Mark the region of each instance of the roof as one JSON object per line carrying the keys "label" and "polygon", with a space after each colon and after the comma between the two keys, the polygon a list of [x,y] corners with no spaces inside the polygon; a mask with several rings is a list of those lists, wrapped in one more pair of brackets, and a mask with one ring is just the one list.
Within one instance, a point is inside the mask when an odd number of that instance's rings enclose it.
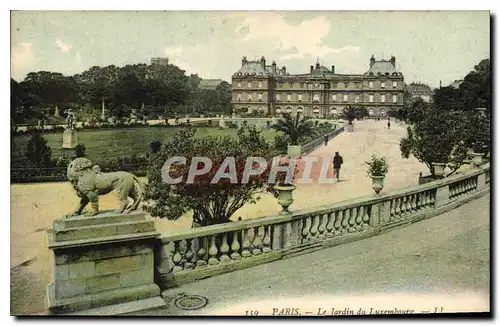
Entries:
{"label": "roof", "polygon": [[202,79],[200,82],[199,87],[203,89],[203,88],[208,89],[216,89],[218,85],[222,83],[224,81],[220,79]]}
{"label": "roof", "polygon": [[411,83],[407,85],[406,84],[406,88],[409,93],[414,94],[418,93],[421,94],[432,94],[433,92],[430,86],[420,83]]}
{"label": "roof", "polygon": [[246,61],[242,66],[234,75],[252,75],[269,76],[267,77],[275,76],[273,77],[280,76],[286,76],[290,74],[284,73],[282,69],[278,67],[271,65],[267,65],[266,64],[264,68],[262,61]]}
{"label": "roof", "polygon": [[381,60],[379,61],[374,61],[374,62],[369,69],[365,74],[366,75],[372,74],[376,76],[389,74],[390,75],[394,75],[392,74],[397,73],[398,75],[402,74],[396,70],[396,68],[392,62],[388,60]]}

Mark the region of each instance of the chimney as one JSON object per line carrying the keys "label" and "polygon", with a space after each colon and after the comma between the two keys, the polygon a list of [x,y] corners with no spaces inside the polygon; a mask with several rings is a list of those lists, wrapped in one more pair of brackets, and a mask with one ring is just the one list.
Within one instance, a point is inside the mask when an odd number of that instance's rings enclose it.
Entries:
{"label": "chimney", "polygon": [[334,73],[335,73],[335,65],[332,65],[331,68],[331,72]]}
{"label": "chimney", "polygon": [[282,73],[285,74],[286,74],[286,68],[284,65],[282,68]]}
{"label": "chimney", "polygon": [[312,73],[314,68],[314,67],[312,64],[310,67],[310,73]]}
{"label": "chimney", "polygon": [[391,56],[390,61],[395,68],[396,66],[396,58],[393,56]]}
{"label": "chimney", "polygon": [[374,55],[372,55],[370,59],[370,67],[372,67],[374,65],[375,61]]}
{"label": "chimney", "polygon": [[263,68],[265,71],[266,65],[266,61],[264,57],[265,56],[262,56],[260,61]]}
{"label": "chimney", "polygon": [[245,55],[242,60],[242,65],[243,67],[246,63],[247,65],[247,59]]}
{"label": "chimney", "polygon": [[276,74],[276,63],[273,59],[272,65],[273,73]]}

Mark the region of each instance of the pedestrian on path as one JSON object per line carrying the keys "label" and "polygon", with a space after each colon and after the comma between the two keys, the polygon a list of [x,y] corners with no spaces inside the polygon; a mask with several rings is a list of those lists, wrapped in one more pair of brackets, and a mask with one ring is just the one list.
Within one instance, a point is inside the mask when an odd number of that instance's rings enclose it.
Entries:
{"label": "pedestrian on path", "polygon": [[328,144],[329,139],[328,135],[325,135],[324,138],[325,146],[329,145]]}
{"label": "pedestrian on path", "polygon": [[339,152],[335,152],[335,155],[333,159],[333,165],[335,174],[337,178],[337,182],[340,181],[340,178],[339,178],[341,166],[343,164],[343,160],[342,156],[339,155]]}
{"label": "pedestrian on path", "polygon": [[389,119],[387,123],[388,129],[390,129],[390,124],[391,126],[390,121]]}

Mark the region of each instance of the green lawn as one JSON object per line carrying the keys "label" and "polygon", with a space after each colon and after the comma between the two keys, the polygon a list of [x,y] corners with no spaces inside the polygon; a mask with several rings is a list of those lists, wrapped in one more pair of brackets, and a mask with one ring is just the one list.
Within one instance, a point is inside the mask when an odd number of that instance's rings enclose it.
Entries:
{"label": "green lawn", "polygon": [[[86,156],[94,162],[99,163],[117,157],[128,157],[134,154],[144,154],[148,152],[150,143],[155,140],[159,140],[163,143],[167,142],[179,128],[178,127],[160,128],[151,127],[149,128],[132,128],[78,131],[78,143],[83,143],[86,147]],[[11,157],[12,168],[22,167],[27,165],[25,155],[26,147],[30,137],[29,135],[20,135],[13,138],[12,145],[12,159]],[[228,129],[220,130],[217,128],[198,128],[196,135],[198,137],[231,135],[233,137],[237,137],[237,129]],[[62,133],[43,135],[52,149],[52,157],[55,158],[59,157],[61,153]],[[264,137],[268,140],[274,139],[276,132],[272,130],[263,130]]]}

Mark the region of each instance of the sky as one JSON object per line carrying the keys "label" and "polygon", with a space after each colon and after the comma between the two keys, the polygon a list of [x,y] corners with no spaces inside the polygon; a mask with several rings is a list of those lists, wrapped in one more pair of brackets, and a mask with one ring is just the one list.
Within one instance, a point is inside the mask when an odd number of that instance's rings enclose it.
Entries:
{"label": "sky", "polygon": [[149,63],[151,57],[165,57],[188,73],[196,73],[203,78],[214,78],[230,81],[232,76],[241,66],[242,57],[246,56],[248,60],[257,60],[264,55],[269,65],[274,59],[279,67],[286,66],[288,73],[307,73],[317,60],[326,67],[334,65],[337,73],[363,73],[368,70],[370,57],[374,55],[376,59],[389,59],[391,55],[396,56],[396,67],[404,74],[406,83],[421,82],[436,88],[441,80],[444,86],[464,77],[481,60],[490,57],[490,17],[488,11],[398,11],[369,11],[163,11],[19,11],[11,13],[11,77],[20,82],[28,72],[46,70],[70,75],[81,72],[95,65],[99,66]]}

